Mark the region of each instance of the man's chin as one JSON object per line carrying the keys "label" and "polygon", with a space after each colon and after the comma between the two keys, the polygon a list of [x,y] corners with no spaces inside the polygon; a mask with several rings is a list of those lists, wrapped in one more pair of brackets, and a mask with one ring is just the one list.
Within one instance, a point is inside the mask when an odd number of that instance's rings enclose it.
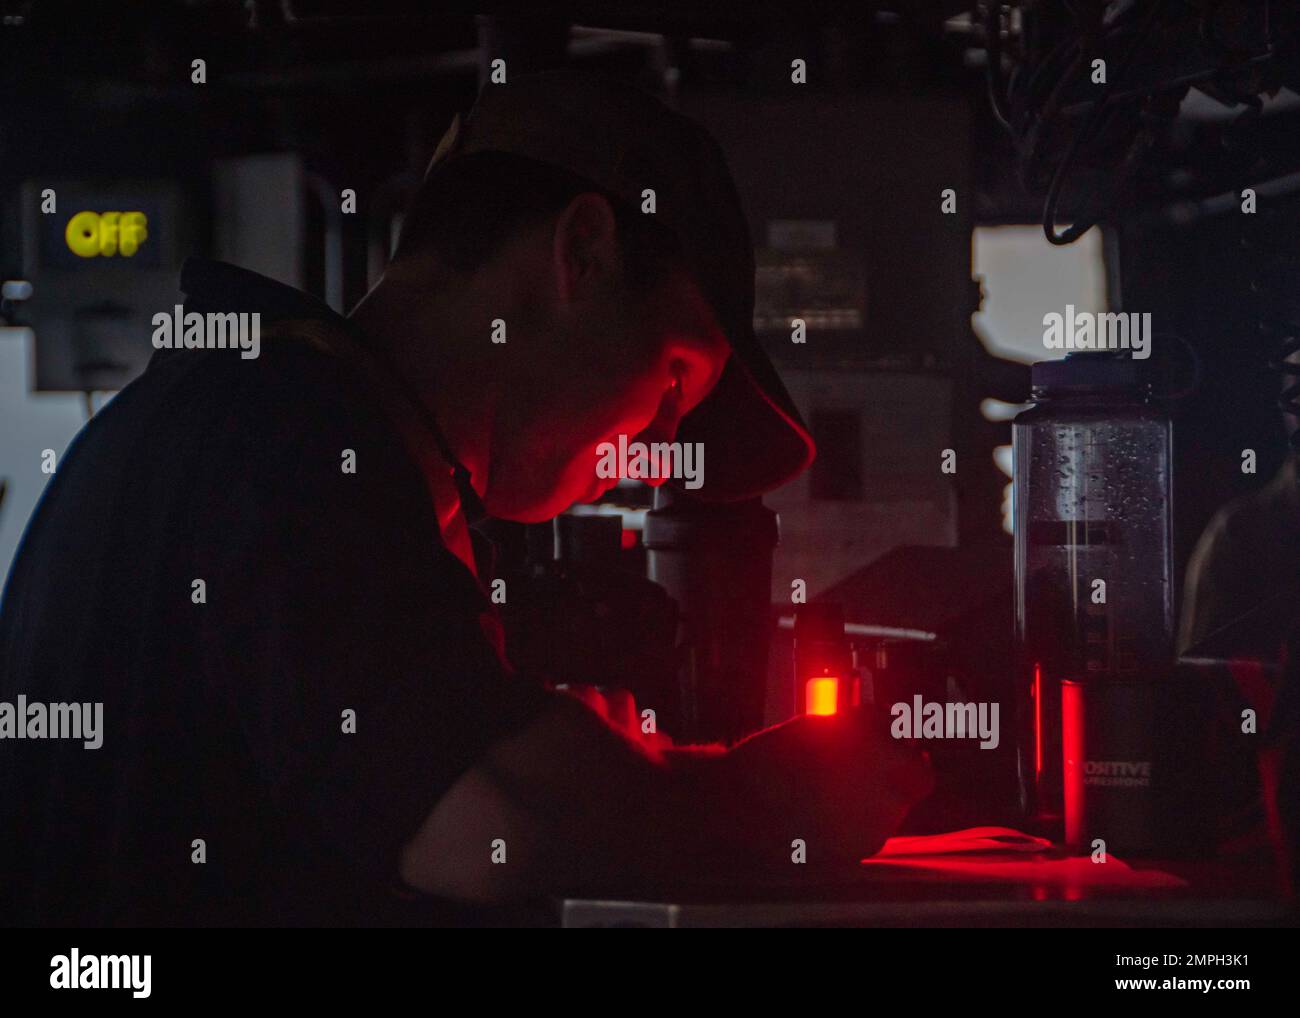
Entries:
{"label": "man's chin", "polygon": [[556,510],[544,509],[533,507],[498,509],[487,507],[489,515],[495,518],[508,521],[527,524],[545,522],[553,518],[564,510]]}
{"label": "man's chin", "polygon": [[485,507],[490,515],[496,518],[521,523],[538,523],[550,520],[582,500],[567,499],[563,497],[556,497],[541,501],[515,501],[498,503],[490,500],[485,503]]}
{"label": "man's chin", "polygon": [[556,490],[531,497],[520,497],[518,491],[499,493],[489,489],[484,500],[487,511],[492,517],[523,523],[534,523],[547,521],[576,505],[593,503],[616,485],[616,481],[589,475],[584,481],[578,478],[570,479]]}

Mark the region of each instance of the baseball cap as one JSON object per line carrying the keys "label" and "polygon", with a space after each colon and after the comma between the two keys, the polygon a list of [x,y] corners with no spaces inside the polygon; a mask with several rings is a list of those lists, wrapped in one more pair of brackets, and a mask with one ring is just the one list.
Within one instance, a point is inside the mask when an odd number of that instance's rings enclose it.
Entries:
{"label": "baseball cap", "polygon": [[505,153],[560,167],[591,182],[595,187],[640,209],[646,189],[654,190],[656,219],[677,236],[687,267],[714,310],[733,351],[715,388],[680,424],[677,441],[702,443],[708,456],[702,486],[691,493],[707,501],[734,501],[768,492],[800,474],[816,456],[814,442],[776,371],[753,332],[754,256],[747,222],[721,149],[702,127],[649,94],[624,83],[580,72],[563,70],[510,78],[509,84],[487,84],[466,118],[457,117],[441,140],[426,174],[426,186],[435,186],[438,170],[456,158],[476,153]]}

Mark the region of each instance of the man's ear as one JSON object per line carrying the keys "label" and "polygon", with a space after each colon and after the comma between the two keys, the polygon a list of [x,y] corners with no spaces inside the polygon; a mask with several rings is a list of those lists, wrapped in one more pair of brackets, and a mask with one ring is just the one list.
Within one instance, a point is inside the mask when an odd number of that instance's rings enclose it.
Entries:
{"label": "man's ear", "polygon": [[596,292],[620,272],[615,213],[608,200],[601,195],[591,191],[575,196],[557,218],[553,238],[553,260],[557,293],[562,301],[582,300]]}

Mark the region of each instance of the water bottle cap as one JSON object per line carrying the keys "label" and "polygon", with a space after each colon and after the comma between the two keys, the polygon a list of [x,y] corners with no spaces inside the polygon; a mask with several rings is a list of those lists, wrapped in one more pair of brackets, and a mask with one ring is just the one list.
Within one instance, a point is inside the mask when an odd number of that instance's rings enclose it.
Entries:
{"label": "water bottle cap", "polygon": [[1066,388],[1136,388],[1139,384],[1138,365],[1132,358],[1107,351],[1084,351],[1068,353],[1063,359],[1037,362],[1031,366],[1031,384],[1035,387]]}

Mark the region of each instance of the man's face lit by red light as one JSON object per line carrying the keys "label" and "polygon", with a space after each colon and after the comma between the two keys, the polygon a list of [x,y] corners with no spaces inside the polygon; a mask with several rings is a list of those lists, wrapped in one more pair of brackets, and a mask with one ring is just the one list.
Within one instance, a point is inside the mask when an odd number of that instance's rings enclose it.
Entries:
{"label": "man's face lit by red light", "polygon": [[[593,502],[617,484],[619,477],[601,476],[597,469],[603,446],[618,446],[621,435],[629,446],[639,442],[649,447],[674,441],[682,417],[702,401],[718,381],[730,350],[713,314],[694,282],[683,273],[676,274],[646,297],[630,329],[641,333],[645,348],[659,352],[646,363],[628,366],[601,398],[594,399],[561,454],[568,459],[560,468],[553,501],[562,510],[576,502]],[[653,486],[661,485],[673,467],[670,461],[652,464],[652,475],[640,479]]]}
{"label": "man's face lit by red light", "polygon": [[[615,249],[613,236],[603,237],[605,222],[598,208],[569,222],[561,215],[551,255],[560,278],[552,298],[539,294],[552,319],[543,341],[551,348],[529,362],[536,368],[527,385],[517,386],[518,399],[498,412],[498,428],[493,436],[488,488],[483,499],[489,512],[498,517],[526,522],[545,521],[577,503],[594,501],[617,483],[618,478],[600,477],[597,468],[602,442],[672,443],[682,417],[702,401],[718,381],[731,350],[712,310],[691,277],[681,269],[647,289],[625,286],[620,270],[610,271],[601,265]],[[662,475],[646,483],[662,484]]]}

